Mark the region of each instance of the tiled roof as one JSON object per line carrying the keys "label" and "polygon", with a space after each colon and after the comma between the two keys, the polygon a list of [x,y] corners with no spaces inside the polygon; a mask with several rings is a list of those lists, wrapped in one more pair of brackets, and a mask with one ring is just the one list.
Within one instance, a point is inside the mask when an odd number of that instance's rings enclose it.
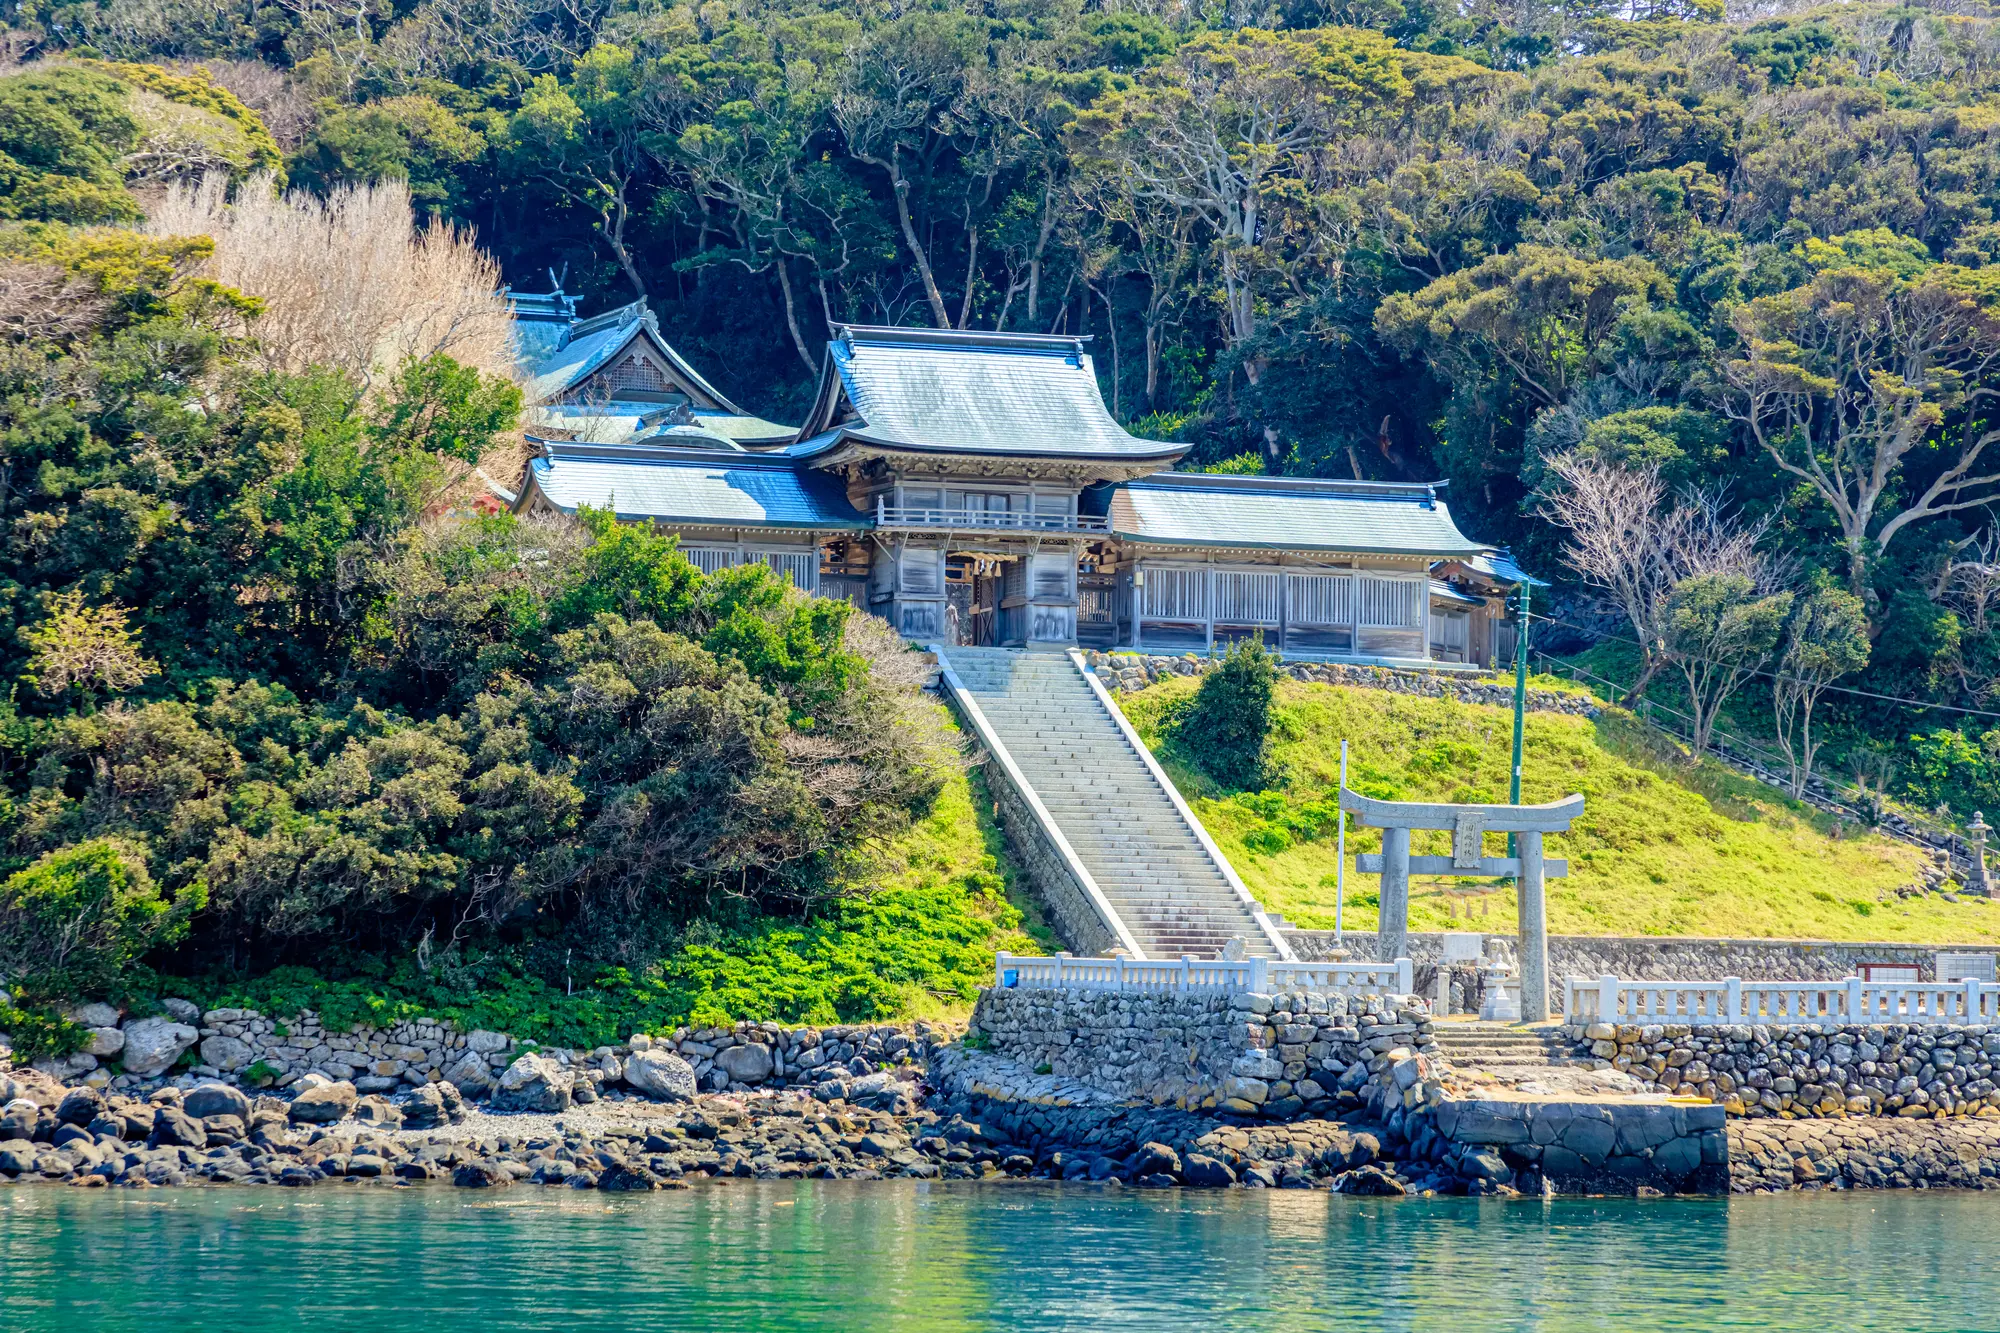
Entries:
{"label": "tiled roof", "polygon": [[1109,507],[1113,534],[1140,542],[1176,545],[1464,557],[1490,550],[1459,532],[1444,502],[1427,486],[1160,472],[1116,488]]}
{"label": "tiled roof", "polygon": [[[644,299],[569,325],[566,338],[554,352],[525,361],[521,368],[525,381],[522,389],[527,403],[546,402],[569,391],[617,357],[634,341],[644,336],[694,394],[707,400],[694,406],[718,411],[728,417],[756,422],[706,381],[664,338]],[[760,426],[772,426],[770,434],[759,438],[772,438],[792,434],[788,428],[760,422]],[[530,338],[526,346],[538,345]]]}
{"label": "tiled roof", "polygon": [[1500,584],[1515,585],[1525,582],[1538,587],[1548,587],[1548,583],[1527,573],[1505,549],[1489,549],[1483,553],[1464,559],[1461,563],[1474,572],[1485,576]]}
{"label": "tiled roof", "polygon": [[544,452],[530,463],[522,504],[533,489],[566,513],[583,506],[610,510],[623,519],[649,519],[699,525],[790,528],[855,529],[871,526],[869,518],[850,506],[839,478],[793,466],[788,460],[642,445],[620,447],[537,440]]}
{"label": "tiled roof", "polygon": [[1105,407],[1085,339],[1031,335],[983,334],[843,325],[829,348],[829,360],[814,413],[802,430],[801,453],[819,452],[848,438],[895,448],[926,451],[1131,460],[1170,459],[1184,453],[1187,446],[1135,438],[1117,424]]}
{"label": "tiled roof", "polygon": [[1444,581],[1432,579],[1430,583],[1431,596],[1437,599],[1475,606],[1485,605],[1485,599],[1459,589]]}

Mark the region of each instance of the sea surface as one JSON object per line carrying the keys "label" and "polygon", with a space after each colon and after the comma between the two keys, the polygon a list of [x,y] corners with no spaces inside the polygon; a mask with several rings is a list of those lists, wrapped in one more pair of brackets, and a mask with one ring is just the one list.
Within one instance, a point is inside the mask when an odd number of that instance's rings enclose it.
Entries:
{"label": "sea surface", "polygon": [[1292,1191],[1148,1191],[1071,1185],[811,1182],[711,1182],[683,1192],[617,1197],[522,1187],[499,1193],[371,1186],[125,1191],[23,1186],[0,1191],[0,1328],[8,1333],[196,1329],[251,1333],[379,1329],[421,1333],[667,1330],[1320,1330],[1680,1330],[2000,1330],[2000,1196],[1949,1192],[1826,1193],[1722,1200],[1587,1201],[1381,1200]]}

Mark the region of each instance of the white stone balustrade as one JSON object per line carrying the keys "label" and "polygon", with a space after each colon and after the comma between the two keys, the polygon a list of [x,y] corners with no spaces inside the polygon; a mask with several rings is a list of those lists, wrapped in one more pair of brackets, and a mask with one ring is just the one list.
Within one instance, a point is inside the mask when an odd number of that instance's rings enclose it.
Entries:
{"label": "white stone balustrade", "polygon": [[2000,986],[1973,979],[1947,983],[1882,983],[1853,978],[1828,982],[1748,981],[1733,976],[1716,981],[1633,981],[1604,977],[1565,979],[1565,1011],[1572,1022],[1644,1023],[1682,1023],[1694,1026],[1753,1024],[1788,1026],[1833,1026],[1857,1024],[1941,1024],[2000,1025]]}
{"label": "white stone balustrade", "polygon": [[1191,991],[1238,991],[1267,994],[1294,991],[1355,996],[1411,993],[1414,985],[1413,966],[1408,957],[1389,962],[1295,962],[1253,958],[1236,961],[1183,958],[1176,960],[1145,960],[1121,957],[1019,956],[1001,952],[996,955],[995,985],[1002,988],[1067,988],[1156,992]]}

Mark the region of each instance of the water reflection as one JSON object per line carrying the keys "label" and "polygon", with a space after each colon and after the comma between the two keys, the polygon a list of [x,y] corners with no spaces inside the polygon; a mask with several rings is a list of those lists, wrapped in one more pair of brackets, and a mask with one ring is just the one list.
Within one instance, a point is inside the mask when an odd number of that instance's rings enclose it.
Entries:
{"label": "water reflection", "polygon": [[520,1330],[897,1330],[1192,1329],[1552,1330],[1994,1328],[1994,1200],[1972,1193],[1815,1195],[1726,1201],[1386,1201],[1301,1192],[1138,1192],[1074,1187],[745,1182],[639,1197],[519,1190],[493,1195],[373,1187],[144,1193],[24,1187],[0,1192],[0,1331],[26,1333],[186,1328],[297,1332],[303,1322]]}

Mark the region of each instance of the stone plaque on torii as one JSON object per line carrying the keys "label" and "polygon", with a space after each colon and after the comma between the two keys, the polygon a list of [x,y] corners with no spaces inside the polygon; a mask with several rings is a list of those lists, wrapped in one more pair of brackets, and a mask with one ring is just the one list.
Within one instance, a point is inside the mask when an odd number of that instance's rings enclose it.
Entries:
{"label": "stone plaque on torii", "polygon": [[[1409,874],[1511,876],[1517,880],[1520,975],[1522,1018],[1531,1022],[1547,1020],[1549,1011],[1545,878],[1567,876],[1566,860],[1544,860],[1542,843],[1544,834],[1566,832],[1584,808],[1581,793],[1547,805],[1484,805],[1382,801],[1341,788],[1340,809],[1356,813],[1359,825],[1383,829],[1383,853],[1357,855],[1356,871],[1381,875],[1377,957],[1389,961],[1407,954]],[[1410,856],[1410,832],[1415,829],[1448,830],[1453,834],[1451,856]],[[1486,832],[1517,834],[1518,857],[1485,857],[1482,841]]]}

